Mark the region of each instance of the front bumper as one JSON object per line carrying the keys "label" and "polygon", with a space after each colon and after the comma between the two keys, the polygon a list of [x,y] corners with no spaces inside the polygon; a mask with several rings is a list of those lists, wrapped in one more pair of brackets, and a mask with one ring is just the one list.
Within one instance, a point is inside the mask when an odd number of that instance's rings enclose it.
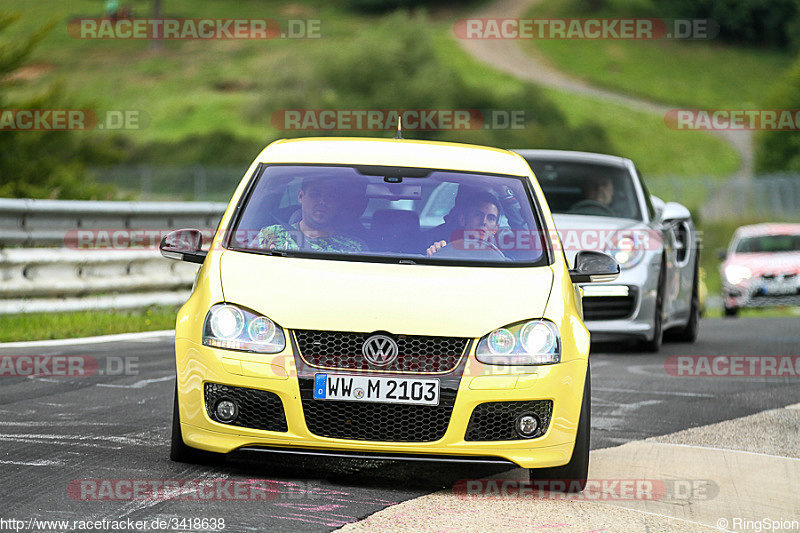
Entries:
{"label": "front bumper", "polygon": [[726,281],[723,282],[723,300],[725,308],[759,308],[783,306],[800,306],[800,282],[798,282],[794,294],[770,294],[764,287],[763,282],[760,278],[750,279],[747,283],[736,285],[731,284]]}
{"label": "front bumper", "polygon": [[[655,256],[653,263],[649,268],[646,260],[632,269],[622,270],[615,282],[603,283],[595,283],[583,286],[584,321],[591,334],[594,341],[605,341],[625,338],[652,339],[654,332],[654,323],[660,262],[660,257]],[[623,301],[626,297],[631,301],[626,304],[628,312],[622,317]],[[613,314],[616,309],[619,314]],[[604,318],[610,315],[614,318]]]}
{"label": "front bumper", "polygon": [[[587,361],[581,358],[558,364],[524,368],[523,373],[499,374],[502,368],[483,365],[474,358],[474,343],[462,362],[455,384],[453,408],[443,436],[432,442],[395,442],[356,440],[323,437],[309,431],[303,409],[303,393],[300,386],[305,370],[298,371],[291,348],[280,354],[267,356],[242,353],[212,348],[179,338],[176,342],[179,400],[182,434],[186,444],[199,449],[226,453],[242,448],[269,448],[350,453],[374,455],[408,454],[409,458],[423,456],[450,458],[500,459],[528,468],[559,466],[567,463],[571,457],[579,420]],[[465,437],[472,412],[482,402],[552,400],[553,408],[547,431],[535,439],[493,441],[466,441]],[[269,391],[280,398],[286,416],[287,431],[267,431],[223,424],[210,419],[205,407],[204,389],[206,382]],[[422,374],[428,379],[436,375]]]}

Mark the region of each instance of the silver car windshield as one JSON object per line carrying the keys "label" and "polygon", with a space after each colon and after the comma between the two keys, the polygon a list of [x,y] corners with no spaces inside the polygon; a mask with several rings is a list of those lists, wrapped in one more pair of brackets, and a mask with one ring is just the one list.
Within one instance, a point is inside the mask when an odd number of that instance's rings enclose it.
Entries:
{"label": "silver car windshield", "polygon": [[793,252],[800,252],[800,235],[785,234],[783,235],[767,235],[744,237],[737,243],[735,253],[770,253]]}
{"label": "silver car windshield", "polygon": [[552,213],[604,216],[642,220],[642,214],[632,177],[625,168],[601,164],[567,161],[538,159],[528,161],[542,188]]}
{"label": "silver car windshield", "polygon": [[547,234],[540,229],[537,213],[524,183],[527,178],[451,171],[392,167],[362,167],[307,165],[271,165],[264,168],[237,215],[236,224],[228,242],[229,247],[237,250],[312,258],[440,263],[509,265],[544,263],[547,256]]}

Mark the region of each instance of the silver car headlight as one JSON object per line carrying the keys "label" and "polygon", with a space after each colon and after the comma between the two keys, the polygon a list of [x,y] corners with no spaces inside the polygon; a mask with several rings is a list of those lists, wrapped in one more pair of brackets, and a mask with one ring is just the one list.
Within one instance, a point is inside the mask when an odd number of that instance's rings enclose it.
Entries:
{"label": "silver car headlight", "polygon": [[277,353],[285,350],[286,342],[283,329],[268,318],[257,314],[251,311],[235,305],[220,303],[211,307],[206,316],[203,331],[202,344],[211,347],[242,351],[264,353]]}
{"label": "silver car headlight", "polygon": [[724,270],[725,277],[730,284],[737,285],[752,277],[752,271],[747,267],[740,265],[735,265],[727,265]]}
{"label": "silver car headlight", "polygon": [[541,319],[523,322],[497,329],[480,339],[476,349],[476,358],[484,364],[497,365],[530,365],[551,364],[560,362],[560,338],[558,329],[555,324],[547,320]]}
{"label": "silver car headlight", "polygon": [[641,262],[645,254],[645,245],[635,237],[625,235],[618,238],[615,243],[610,249],[606,250],[619,264],[621,269],[626,269],[633,268]]}

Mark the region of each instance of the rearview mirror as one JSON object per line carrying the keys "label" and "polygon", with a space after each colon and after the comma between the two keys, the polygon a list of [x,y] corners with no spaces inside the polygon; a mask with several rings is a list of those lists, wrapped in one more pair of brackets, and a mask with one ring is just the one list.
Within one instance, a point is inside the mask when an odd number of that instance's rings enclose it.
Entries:
{"label": "rearview mirror", "polygon": [[727,256],[727,250],[723,248],[721,248],[716,251],[718,259],[721,261],[725,260]]}
{"label": "rearview mirror", "polygon": [[593,251],[581,251],[576,254],[574,268],[569,271],[570,276],[573,283],[600,282],[616,280],[620,272],[620,267],[616,260],[604,253]]}
{"label": "rearview mirror", "polygon": [[200,264],[204,262],[207,252],[201,250],[202,244],[202,231],[195,229],[181,229],[166,234],[162,239],[159,248],[162,255],[167,258]]}

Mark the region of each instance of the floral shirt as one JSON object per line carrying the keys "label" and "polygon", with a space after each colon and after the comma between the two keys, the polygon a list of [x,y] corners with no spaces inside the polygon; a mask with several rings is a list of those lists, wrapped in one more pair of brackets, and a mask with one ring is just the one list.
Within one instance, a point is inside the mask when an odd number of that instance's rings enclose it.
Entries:
{"label": "floral shirt", "polygon": [[282,225],[274,225],[263,228],[258,232],[257,243],[260,248],[280,250],[298,250],[328,253],[360,252],[366,250],[366,246],[361,240],[343,235],[334,235],[316,238],[309,238],[304,235],[296,223],[289,228]]}

